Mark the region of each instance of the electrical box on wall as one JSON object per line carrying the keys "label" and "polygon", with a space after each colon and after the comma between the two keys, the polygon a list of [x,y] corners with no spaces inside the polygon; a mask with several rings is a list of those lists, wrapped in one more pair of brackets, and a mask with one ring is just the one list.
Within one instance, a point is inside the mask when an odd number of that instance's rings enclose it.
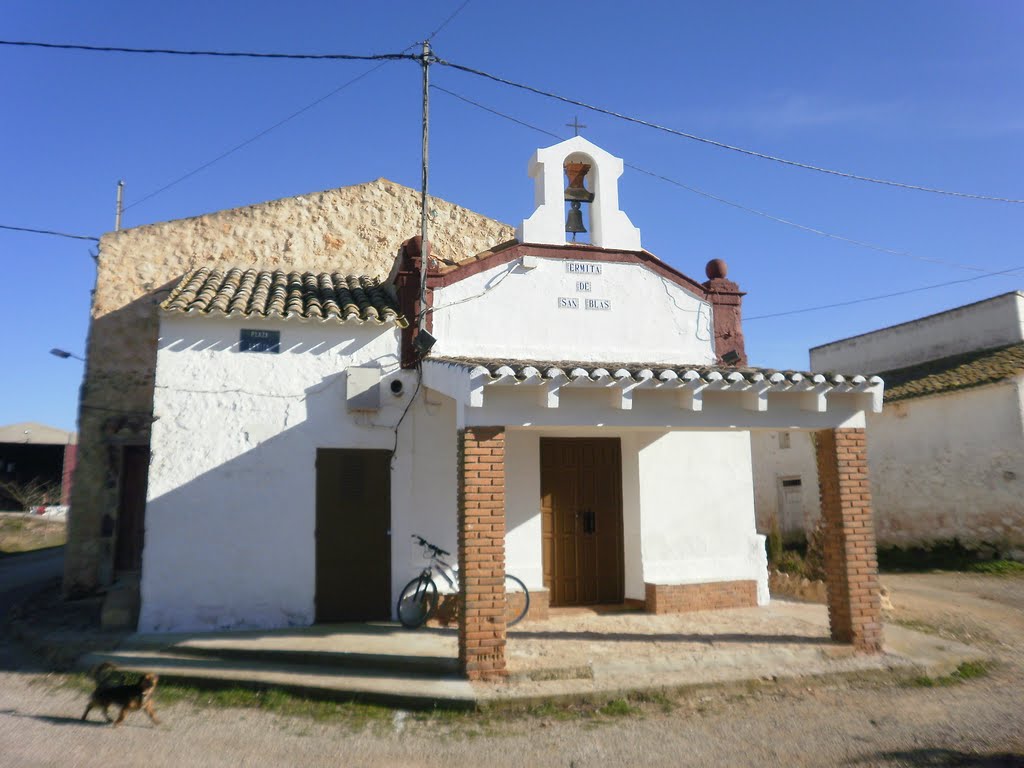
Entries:
{"label": "electrical box on wall", "polygon": [[346,392],[347,408],[348,412],[359,411],[375,411],[380,409],[381,405],[380,389],[381,371],[379,367],[351,367],[346,370]]}

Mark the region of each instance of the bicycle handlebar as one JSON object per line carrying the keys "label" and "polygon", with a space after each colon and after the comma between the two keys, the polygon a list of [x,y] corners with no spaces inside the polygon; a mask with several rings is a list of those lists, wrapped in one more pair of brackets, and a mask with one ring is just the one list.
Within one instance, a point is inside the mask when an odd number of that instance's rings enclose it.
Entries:
{"label": "bicycle handlebar", "polygon": [[412,534],[412,538],[416,539],[419,545],[429,549],[436,555],[441,556],[450,556],[450,553],[432,544],[423,538],[423,537],[416,534]]}

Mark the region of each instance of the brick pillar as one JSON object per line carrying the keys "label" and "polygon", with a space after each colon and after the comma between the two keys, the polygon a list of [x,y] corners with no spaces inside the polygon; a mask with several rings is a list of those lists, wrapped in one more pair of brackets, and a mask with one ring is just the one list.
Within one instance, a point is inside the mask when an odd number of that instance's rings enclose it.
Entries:
{"label": "brick pillar", "polygon": [[458,432],[458,555],[460,576],[459,603],[459,665],[463,673],[471,680],[503,678],[507,674],[505,658],[506,632],[504,608],[505,599],[504,582],[505,566],[504,427],[472,427]]}
{"label": "brick pillar", "polygon": [[865,430],[861,428],[843,428],[817,432],[815,436],[821,507],[825,528],[824,558],[827,580],[828,605],[832,639],[840,642],[851,643],[859,650],[871,653],[880,652],[882,644],[881,615],[877,561],[868,472]]}

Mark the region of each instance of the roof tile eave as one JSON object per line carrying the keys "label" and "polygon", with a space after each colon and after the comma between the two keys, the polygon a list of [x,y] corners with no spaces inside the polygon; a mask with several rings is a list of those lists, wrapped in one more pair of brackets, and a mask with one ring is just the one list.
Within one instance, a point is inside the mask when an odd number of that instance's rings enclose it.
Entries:
{"label": "roof tile eave", "polygon": [[1001,383],[1024,373],[1024,342],[959,354],[889,371],[879,374],[886,382],[885,402],[894,402],[966,390]]}
{"label": "roof tile eave", "polygon": [[[612,375],[623,369],[634,379],[643,371],[651,371],[656,378],[668,371],[681,379],[692,370],[699,378],[728,379],[738,373],[740,379],[752,383],[765,380],[780,373],[789,383],[813,382],[816,376],[823,375],[810,372],[771,369],[747,366],[737,367],[704,363],[601,362],[554,360],[547,361],[502,359],[452,356],[427,357],[425,361],[460,366],[469,369],[485,369],[495,376],[500,368],[510,369],[518,375],[526,368],[535,368],[545,375],[548,371],[557,369],[570,376],[572,371],[581,370],[588,375],[594,375],[600,368]],[[856,376],[830,374],[825,376],[826,383],[837,384],[851,382]],[[865,377],[863,383],[869,385],[876,384]]]}
{"label": "roof tile eave", "polygon": [[166,312],[192,315],[311,321],[368,322],[383,326],[391,324],[406,328],[407,324],[390,291],[383,290],[379,280],[362,275],[348,275],[275,270],[271,271],[239,268],[215,269],[201,267],[189,271],[177,283],[159,307]]}

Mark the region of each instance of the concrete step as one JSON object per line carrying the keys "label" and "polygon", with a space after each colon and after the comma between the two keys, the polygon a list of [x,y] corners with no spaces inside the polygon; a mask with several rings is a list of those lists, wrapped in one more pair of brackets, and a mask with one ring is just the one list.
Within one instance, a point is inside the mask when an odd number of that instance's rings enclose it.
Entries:
{"label": "concrete step", "polygon": [[78,664],[84,670],[106,661],[125,671],[157,673],[165,681],[204,687],[238,687],[258,689],[274,688],[313,698],[343,701],[359,701],[406,708],[471,708],[476,706],[476,697],[469,682],[453,673],[403,671],[373,668],[354,669],[333,665],[295,664],[236,658],[232,659],[143,650],[123,650],[85,655]]}
{"label": "concrete step", "polygon": [[393,622],[322,625],[307,628],[259,631],[255,630],[203,633],[133,635],[119,649],[158,651],[175,655],[276,664],[353,668],[370,668],[393,671],[444,674],[458,672],[456,631],[425,628],[408,630]]}
{"label": "concrete step", "polygon": [[458,659],[453,657],[418,655],[399,655],[391,653],[372,653],[345,651],[276,649],[192,643],[186,642],[167,647],[166,652],[185,657],[256,662],[262,662],[274,665],[283,664],[293,666],[312,666],[323,668],[368,669],[429,674],[453,674],[458,672]]}

